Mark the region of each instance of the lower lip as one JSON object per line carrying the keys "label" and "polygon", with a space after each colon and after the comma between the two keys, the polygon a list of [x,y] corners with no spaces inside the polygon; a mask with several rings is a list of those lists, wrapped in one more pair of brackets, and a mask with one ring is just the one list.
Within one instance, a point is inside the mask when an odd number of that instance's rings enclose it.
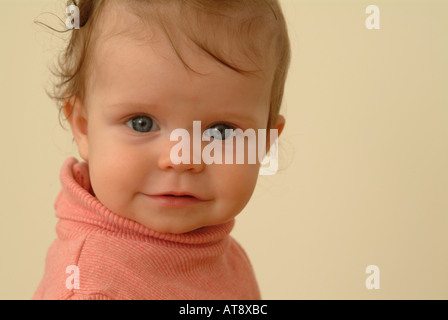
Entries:
{"label": "lower lip", "polygon": [[149,198],[154,201],[158,204],[165,207],[178,208],[180,208],[196,204],[203,202],[203,201],[193,197],[183,197],[167,196],[163,196],[145,195]]}

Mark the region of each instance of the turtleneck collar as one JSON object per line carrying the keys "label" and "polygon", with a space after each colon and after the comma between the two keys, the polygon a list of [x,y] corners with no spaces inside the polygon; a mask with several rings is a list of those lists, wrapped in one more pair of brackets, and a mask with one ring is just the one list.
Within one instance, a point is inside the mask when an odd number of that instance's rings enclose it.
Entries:
{"label": "turtleneck collar", "polygon": [[61,221],[68,220],[75,222],[79,222],[79,228],[85,228],[85,226],[97,228],[104,232],[110,232],[121,237],[137,239],[147,242],[165,241],[188,245],[201,245],[214,243],[224,239],[229,235],[233,228],[234,224],[234,220],[221,225],[206,227],[182,234],[161,233],[150,229],[132,220],[120,216],[111,211],[96,199],[90,183],[88,162],[80,162],[74,158],[69,158],[65,162],[61,170],[60,178],[62,185],[62,189],[55,203],[56,215]]}

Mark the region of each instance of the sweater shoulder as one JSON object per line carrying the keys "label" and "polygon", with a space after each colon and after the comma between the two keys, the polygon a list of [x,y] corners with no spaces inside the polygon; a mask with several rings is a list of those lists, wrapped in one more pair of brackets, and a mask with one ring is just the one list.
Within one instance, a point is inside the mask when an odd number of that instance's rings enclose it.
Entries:
{"label": "sweater shoulder", "polygon": [[128,238],[103,232],[90,232],[90,233],[64,239],[57,239],[49,250],[45,276],[34,299],[75,300],[117,300],[202,299],[212,297],[218,299],[259,299],[259,292],[252,266],[246,253],[240,244],[231,235],[219,243],[202,246],[179,245],[154,242],[143,242],[139,239]]}

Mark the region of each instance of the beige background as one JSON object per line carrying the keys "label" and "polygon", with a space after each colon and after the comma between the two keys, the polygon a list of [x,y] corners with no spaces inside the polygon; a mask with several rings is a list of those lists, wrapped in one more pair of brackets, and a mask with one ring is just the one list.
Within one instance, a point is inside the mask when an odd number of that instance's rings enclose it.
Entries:
{"label": "beige background", "polygon": [[[283,108],[287,124],[281,143],[282,172],[272,177],[262,177],[251,202],[238,219],[234,234],[247,251],[252,260],[264,299],[448,299],[448,25],[446,1],[342,0],[282,0],[289,25],[294,54]],[[0,299],[30,299],[42,276],[45,254],[55,235],[54,201],[59,189],[59,172],[61,164],[67,157],[77,155],[69,134],[60,128],[55,105],[43,92],[51,77],[47,68],[62,44],[61,37],[35,25],[33,21],[40,13],[48,11],[63,15],[64,0],[0,0],[0,136],[1,148]],[[381,10],[380,30],[367,30],[365,8],[370,4],[376,4]],[[380,290],[367,290],[365,268],[372,263],[380,268]],[[45,21],[57,21],[48,16]]]}

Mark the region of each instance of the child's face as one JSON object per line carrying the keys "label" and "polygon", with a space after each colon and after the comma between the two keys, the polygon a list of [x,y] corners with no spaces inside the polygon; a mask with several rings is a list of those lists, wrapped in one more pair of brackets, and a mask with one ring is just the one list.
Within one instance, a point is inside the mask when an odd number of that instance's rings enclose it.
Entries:
{"label": "child's face", "polygon": [[[168,39],[160,32],[156,32],[156,36],[145,42],[125,33],[108,38],[100,37],[97,43],[90,87],[85,104],[87,112],[84,116],[74,114],[70,122],[73,130],[81,117],[85,118],[87,130],[79,130],[75,135],[81,156],[89,163],[92,187],[98,200],[116,214],[136,221],[149,228],[160,232],[183,233],[206,226],[220,224],[231,220],[245,207],[253,192],[259,172],[259,164],[173,164],[170,159],[171,148],[179,142],[169,140],[172,130],[183,128],[189,131],[192,138],[193,121],[201,121],[202,131],[218,124],[225,123],[241,129],[266,129],[269,111],[270,77],[252,77],[244,76],[218,63],[190,44],[182,49],[182,57],[203,76],[187,70],[177,56]],[[131,21],[123,14],[121,22],[114,21],[114,29],[121,28],[129,29]],[[173,193],[180,195],[187,193],[196,197],[173,197]]]}

